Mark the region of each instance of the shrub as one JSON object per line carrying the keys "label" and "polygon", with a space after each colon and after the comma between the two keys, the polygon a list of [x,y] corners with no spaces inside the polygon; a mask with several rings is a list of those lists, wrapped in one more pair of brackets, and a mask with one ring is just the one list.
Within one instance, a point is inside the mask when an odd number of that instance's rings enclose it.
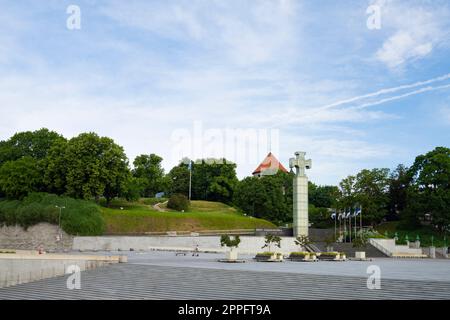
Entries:
{"label": "shrub", "polygon": [[308,256],[311,254],[308,252],[291,252],[290,255],[292,257],[303,257]]}
{"label": "shrub", "polygon": [[178,211],[187,211],[189,208],[190,203],[188,199],[185,195],[181,194],[174,194],[172,195],[171,195],[167,204],[167,207]]}
{"label": "shrub", "polygon": [[94,203],[86,200],[81,200],[44,193],[32,193],[20,201],[0,201],[0,225],[19,225],[26,229],[31,226],[43,222],[54,224],[59,224],[59,209],[54,206],[65,206],[61,213],[61,226],[64,231],[70,234],[79,235],[101,235],[104,231],[105,227],[105,223],[101,214],[100,207]]}
{"label": "shrub", "polygon": [[237,248],[240,243],[240,238],[238,235],[234,237],[233,241],[228,235],[222,235],[220,240],[221,246],[226,246],[232,248],[230,247],[235,247]]}

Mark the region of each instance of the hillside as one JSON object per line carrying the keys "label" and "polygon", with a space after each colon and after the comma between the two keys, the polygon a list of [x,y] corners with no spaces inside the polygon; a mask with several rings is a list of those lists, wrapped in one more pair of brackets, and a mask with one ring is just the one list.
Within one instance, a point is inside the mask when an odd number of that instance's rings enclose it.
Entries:
{"label": "hillside", "polygon": [[191,201],[191,207],[189,211],[185,213],[168,210],[164,205],[160,205],[166,212],[161,212],[154,209],[152,205],[141,202],[128,203],[123,201],[115,201],[107,208],[102,206],[102,214],[106,223],[106,234],[136,234],[148,232],[189,231],[222,230],[266,228],[275,228],[275,225],[265,220],[245,216],[239,213],[233,208],[225,204],[217,202],[201,201]]}

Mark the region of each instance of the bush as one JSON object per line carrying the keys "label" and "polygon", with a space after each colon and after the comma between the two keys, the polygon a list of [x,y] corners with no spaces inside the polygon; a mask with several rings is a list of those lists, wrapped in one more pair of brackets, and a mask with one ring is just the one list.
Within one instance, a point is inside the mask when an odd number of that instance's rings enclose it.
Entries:
{"label": "bush", "polygon": [[32,193],[21,201],[0,201],[0,225],[19,225],[26,229],[31,226],[43,222],[54,224],[59,224],[59,209],[55,206],[64,206],[61,215],[61,226],[64,231],[70,234],[77,235],[101,235],[104,231],[105,227],[105,223],[101,214],[100,207],[94,203],[86,200],[81,200],[44,193]]}
{"label": "bush", "polygon": [[232,248],[230,247],[235,247],[237,248],[240,243],[240,238],[238,235],[233,238],[235,239],[231,239],[230,236],[226,235],[222,235],[220,239],[221,246],[226,246]]}
{"label": "bush", "polygon": [[167,207],[178,211],[186,211],[189,209],[190,203],[188,199],[185,195],[181,194],[174,194],[172,195],[171,195],[167,204]]}

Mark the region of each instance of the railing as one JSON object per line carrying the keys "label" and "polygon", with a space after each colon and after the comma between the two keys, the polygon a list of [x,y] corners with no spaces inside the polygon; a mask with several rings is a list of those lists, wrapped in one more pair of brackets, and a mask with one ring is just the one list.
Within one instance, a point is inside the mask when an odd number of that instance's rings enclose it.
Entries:
{"label": "railing", "polygon": [[383,253],[391,258],[393,253],[382,245],[375,239],[374,238],[370,238],[369,241],[370,244]]}

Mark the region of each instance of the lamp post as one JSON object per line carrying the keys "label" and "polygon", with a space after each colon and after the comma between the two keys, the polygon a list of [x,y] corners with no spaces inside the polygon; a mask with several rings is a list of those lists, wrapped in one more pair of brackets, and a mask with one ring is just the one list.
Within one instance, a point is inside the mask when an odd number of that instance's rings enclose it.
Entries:
{"label": "lamp post", "polygon": [[62,236],[61,223],[61,219],[62,209],[65,209],[65,206],[60,206],[56,205],[55,207],[59,209],[59,220],[58,218],[59,222],[58,221],[59,229],[59,233],[60,241],[62,240]]}

